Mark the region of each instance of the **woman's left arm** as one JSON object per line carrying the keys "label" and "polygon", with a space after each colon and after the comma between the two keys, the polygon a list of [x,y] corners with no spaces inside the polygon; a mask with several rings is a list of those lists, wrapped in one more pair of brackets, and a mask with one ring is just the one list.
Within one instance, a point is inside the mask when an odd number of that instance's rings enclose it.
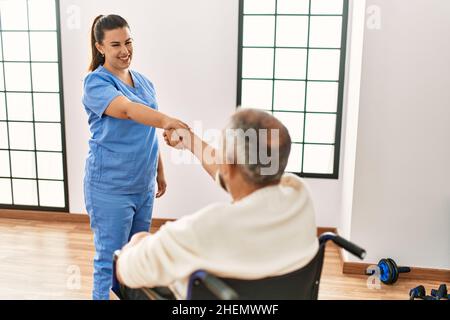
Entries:
{"label": "woman's left arm", "polygon": [[157,179],[157,183],[158,189],[156,194],[156,198],[160,198],[161,197],[165,194],[167,186],[165,178],[163,164],[161,154],[159,154],[158,160]]}

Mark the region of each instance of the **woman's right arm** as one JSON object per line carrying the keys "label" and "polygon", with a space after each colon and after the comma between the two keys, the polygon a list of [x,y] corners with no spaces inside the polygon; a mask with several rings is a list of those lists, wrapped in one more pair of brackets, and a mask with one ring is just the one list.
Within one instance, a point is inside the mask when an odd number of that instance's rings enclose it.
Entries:
{"label": "woman's right arm", "polygon": [[141,124],[167,130],[174,129],[187,129],[190,127],[180,120],[170,117],[160,112],[142,104],[133,102],[123,96],[117,96],[110,104],[103,113],[109,116],[120,119],[129,119]]}

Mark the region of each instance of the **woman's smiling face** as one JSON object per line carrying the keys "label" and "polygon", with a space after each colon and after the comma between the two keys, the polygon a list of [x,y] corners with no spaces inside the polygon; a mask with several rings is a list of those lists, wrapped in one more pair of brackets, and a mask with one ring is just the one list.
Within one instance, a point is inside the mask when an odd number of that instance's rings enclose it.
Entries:
{"label": "woman's smiling face", "polygon": [[133,52],[133,41],[131,37],[129,28],[125,27],[112,30],[105,31],[104,35],[104,39],[101,44],[97,43],[96,46],[100,53],[105,55],[105,64],[117,70],[123,70],[129,68],[132,60]]}

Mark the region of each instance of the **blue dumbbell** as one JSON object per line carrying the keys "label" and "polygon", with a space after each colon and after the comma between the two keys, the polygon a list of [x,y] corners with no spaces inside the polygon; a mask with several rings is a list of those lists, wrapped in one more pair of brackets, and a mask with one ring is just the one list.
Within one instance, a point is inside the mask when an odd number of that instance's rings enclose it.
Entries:
{"label": "blue dumbbell", "polygon": [[449,299],[449,297],[447,289],[446,284],[441,284],[438,289],[439,290],[432,289],[431,292],[431,296],[433,296],[436,300],[445,299]]}
{"label": "blue dumbbell", "polygon": [[423,285],[421,285],[411,289],[409,294],[410,296],[410,300],[414,300],[415,298],[425,300],[436,300],[436,298],[432,296],[428,296],[426,295],[426,291]]}

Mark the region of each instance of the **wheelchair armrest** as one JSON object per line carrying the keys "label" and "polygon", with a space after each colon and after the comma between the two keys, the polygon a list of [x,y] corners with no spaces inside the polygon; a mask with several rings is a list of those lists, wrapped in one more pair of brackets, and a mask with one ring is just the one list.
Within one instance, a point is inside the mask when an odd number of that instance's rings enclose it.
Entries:
{"label": "wheelchair armrest", "polygon": [[207,289],[220,300],[237,300],[239,296],[238,295],[235,290],[234,290],[221,280],[213,275],[210,274],[205,271],[196,271],[191,277],[192,285],[198,285],[197,283],[198,281],[204,284]]}
{"label": "wheelchair armrest", "polygon": [[319,240],[320,244],[325,244],[327,240],[332,240],[334,243],[348,251],[362,260],[366,255],[366,251],[362,248],[351,242],[331,232],[327,232],[320,235]]}
{"label": "wheelchair armrest", "polygon": [[[164,297],[157,292],[151,288],[130,289],[123,285],[124,284],[117,283],[117,287],[115,288],[113,284],[112,292],[116,295],[119,300],[123,299],[127,300],[129,296],[125,293],[129,290],[132,290],[139,291],[144,295],[150,300],[168,300],[168,299]],[[116,250],[113,255],[113,272],[115,275],[116,271],[116,267],[117,261],[121,251],[120,250]]]}

